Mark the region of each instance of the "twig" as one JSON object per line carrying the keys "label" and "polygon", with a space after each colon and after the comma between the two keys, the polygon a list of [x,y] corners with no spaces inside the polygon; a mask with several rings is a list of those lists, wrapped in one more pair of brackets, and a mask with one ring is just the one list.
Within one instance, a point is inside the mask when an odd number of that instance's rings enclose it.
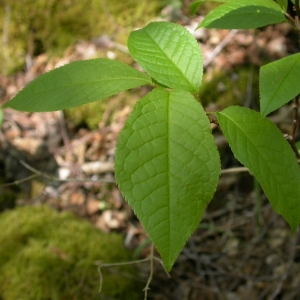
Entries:
{"label": "twig", "polygon": [[104,183],[115,183],[115,180],[101,179],[94,180],[90,179],[80,179],[74,178],[62,179],[40,171],[27,164],[27,163],[20,159],[20,163],[26,168],[36,174],[34,174],[23,179],[8,183],[4,184],[1,184],[0,187],[6,187],[20,184],[21,183],[28,181],[37,177],[42,177],[47,179],[51,181],[62,182],[70,182],[79,183],[83,182]]}
{"label": "twig", "polygon": [[61,179],[57,177],[50,175],[47,174],[37,170],[23,161],[24,160],[20,160],[20,163],[25,167],[31,171],[45,178],[53,181],[66,182],[100,182],[109,183],[113,183],[116,181],[100,180],[95,180],[79,179],[73,178],[65,179]]}
{"label": "twig", "polygon": [[20,184],[41,176],[40,174],[34,174],[32,175],[20,180],[16,180],[16,181],[4,184],[1,184],[0,187],[8,187],[16,185],[20,185]]}
{"label": "twig", "polygon": [[295,136],[298,126],[298,110],[299,100],[299,96],[297,96],[293,101],[293,124],[290,136],[293,143],[295,140]]}
{"label": "twig", "polygon": [[299,97],[300,97],[299,95],[293,99],[293,121],[290,135],[287,136],[287,140],[288,140],[292,148],[295,153],[297,158],[300,159],[300,155],[298,150],[295,144],[295,136],[297,131],[298,125],[298,115]]}
{"label": "twig", "polygon": [[149,290],[149,286],[152,280],[153,276],[153,271],[154,269],[153,264],[154,260],[158,261],[162,266],[166,273],[169,279],[171,277],[164,267],[163,262],[158,258],[154,256],[154,245],[152,244],[151,248],[151,252],[150,256],[144,259],[126,262],[118,263],[103,264],[96,261],[96,265],[98,265],[99,279],[100,280],[99,287],[99,293],[101,293],[103,284],[103,276],[101,270],[101,268],[108,267],[122,266],[129,265],[137,264],[145,262],[150,261],[150,273],[145,289],[144,287],[145,294],[145,298],[143,299],[147,299],[147,290]]}
{"label": "twig", "polygon": [[244,167],[234,167],[236,168],[232,168],[221,170],[221,174],[235,173],[242,172],[250,172],[248,168]]}
{"label": "twig", "polygon": [[290,25],[294,27],[292,28],[295,28],[296,30],[295,23],[295,19],[288,13],[286,12],[284,13],[287,18]]}
{"label": "twig", "polygon": [[300,13],[299,4],[299,0],[295,0],[295,4],[294,9],[298,18],[299,20],[300,18]]}
{"label": "twig", "polygon": [[236,34],[239,31],[235,29],[233,31],[232,29],[229,33],[219,44],[210,54],[204,61],[204,67],[206,68],[214,59],[225,47]]}
{"label": "twig", "polygon": [[148,293],[148,289],[149,291],[150,289],[149,287],[151,282],[153,278],[154,266],[153,261],[154,263],[154,244],[152,243],[151,247],[151,251],[149,259],[150,259],[150,272],[146,285],[144,289],[145,294],[144,295],[144,300],[147,300]]}

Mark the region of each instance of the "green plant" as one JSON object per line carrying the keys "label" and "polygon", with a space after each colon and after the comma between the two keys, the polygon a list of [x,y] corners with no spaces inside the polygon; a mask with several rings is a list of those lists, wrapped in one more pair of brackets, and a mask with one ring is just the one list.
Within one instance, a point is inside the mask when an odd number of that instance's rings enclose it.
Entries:
{"label": "green plant", "polygon": [[[201,84],[203,69],[202,55],[197,43],[191,34],[180,25],[164,22],[154,22],[139,30],[132,32],[129,37],[128,46],[130,53],[148,74],[139,71],[118,61],[103,59],[75,62],[40,76],[4,106],[32,112],[58,110],[76,106],[108,97],[124,90],[150,84],[154,89],[136,104],[119,137],[116,151],[115,172],[117,183],[122,193],[137,215],[161,255],[166,267],[169,271],[185,243],[197,226],[206,207],[215,192],[220,173],[220,159],[210,128],[210,121],[202,106],[197,100]],[[295,126],[289,143],[275,125],[266,118],[268,114],[293,99],[296,107],[300,90],[299,80],[300,72],[300,54],[297,53],[261,67],[259,84],[261,113],[243,107],[233,106],[215,113],[218,123],[223,131],[236,158],[252,172],[260,184],[276,212],[283,216],[294,232],[300,222],[300,174],[296,156],[294,136]],[[295,1],[296,13],[294,17],[286,13],[288,1],[258,0],[227,0],[210,2],[224,2],[205,17],[199,27],[235,29],[248,29],[287,21],[299,32],[299,2]],[[196,10],[204,0],[195,2],[192,6],[192,11]]]}
{"label": "green plant", "polygon": [[[37,299],[41,300],[46,299],[58,300],[65,299],[100,299],[98,294],[99,280],[97,269],[95,262],[100,260],[106,262],[127,261],[130,256],[123,246],[122,237],[116,234],[106,234],[98,230],[86,221],[77,218],[70,213],[59,213],[45,206],[30,207],[26,206],[0,214],[0,241],[1,245],[0,254],[0,298],[8,300],[22,299],[27,300]],[[137,282],[120,275],[105,272],[104,287],[104,294],[115,299],[139,299],[139,292],[137,288]],[[117,270],[134,276],[134,270],[127,266]]]}

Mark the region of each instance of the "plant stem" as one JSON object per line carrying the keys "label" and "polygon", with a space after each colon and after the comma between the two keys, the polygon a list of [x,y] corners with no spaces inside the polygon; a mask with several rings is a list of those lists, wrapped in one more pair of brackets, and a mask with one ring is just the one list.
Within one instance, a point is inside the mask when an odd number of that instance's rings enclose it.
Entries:
{"label": "plant stem", "polygon": [[153,277],[154,267],[154,263],[153,265],[154,259],[154,246],[153,242],[151,246],[150,263],[150,274],[146,285],[144,289],[144,300],[147,300],[148,293],[149,287]]}
{"label": "plant stem", "polygon": [[295,4],[294,9],[295,7],[296,14],[298,17],[298,19],[300,19],[300,15],[299,4],[299,0],[295,0]]}
{"label": "plant stem", "polygon": [[300,155],[295,143],[295,137],[298,127],[298,122],[299,124],[298,117],[298,113],[299,99],[300,95],[299,95],[293,99],[293,121],[290,135],[288,136],[288,140],[292,148],[295,153],[297,158],[300,159]]}
{"label": "plant stem", "polygon": [[293,101],[293,123],[291,132],[290,137],[291,135],[291,140],[294,144],[295,140],[295,136],[298,126],[298,114],[299,98],[299,94]]}

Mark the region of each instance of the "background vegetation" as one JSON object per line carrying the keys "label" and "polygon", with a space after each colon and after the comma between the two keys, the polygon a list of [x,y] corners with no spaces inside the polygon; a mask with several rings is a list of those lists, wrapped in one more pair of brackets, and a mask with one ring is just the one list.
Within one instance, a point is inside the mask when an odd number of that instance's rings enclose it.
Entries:
{"label": "background vegetation", "polygon": [[39,0],[35,1],[27,0],[22,1],[14,0],[0,0],[0,7],[5,9],[0,9],[0,31],[3,32],[2,41],[2,45],[3,49],[0,53],[0,65],[3,66],[1,72],[8,74],[20,68],[24,65],[24,61],[26,54],[33,56],[46,52],[57,53],[64,51],[70,45],[81,39],[87,40],[105,34],[114,37],[115,41],[125,44],[129,32],[135,27],[141,26],[156,16],[162,8],[162,1],[157,0],[153,1],[141,0],[137,2],[133,0],[124,1],[114,0],[107,1],[103,0]]}

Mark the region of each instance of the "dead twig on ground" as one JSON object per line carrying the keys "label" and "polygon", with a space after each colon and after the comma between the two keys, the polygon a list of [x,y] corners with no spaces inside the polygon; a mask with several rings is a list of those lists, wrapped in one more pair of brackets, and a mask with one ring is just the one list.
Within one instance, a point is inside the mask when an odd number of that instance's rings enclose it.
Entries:
{"label": "dead twig on ground", "polygon": [[50,181],[61,182],[86,183],[84,182],[103,183],[115,183],[115,180],[103,179],[98,179],[78,178],[72,178],[62,179],[46,173],[40,171],[27,164],[27,163],[21,160],[20,159],[20,163],[26,168],[36,174],[34,174],[25,178],[21,180],[16,180],[16,181],[4,184],[1,184],[0,187],[7,187],[21,184],[22,183],[26,182],[35,178],[40,177],[47,179]]}
{"label": "dead twig on ground", "polygon": [[226,46],[230,41],[236,34],[239,31],[235,29],[233,31],[232,29],[229,33],[219,44],[207,57],[204,61],[204,68],[206,68],[215,58]]}
{"label": "dead twig on ground", "polygon": [[128,265],[139,264],[145,262],[150,262],[150,273],[145,287],[144,290],[145,293],[144,300],[147,300],[147,298],[149,287],[153,277],[154,269],[154,260],[158,261],[162,266],[168,277],[169,278],[171,277],[170,276],[166,269],[164,267],[162,260],[154,256],[154,246],[152,243],[151,247],[151,251],[150,256],[144,259],[126,262],[119,263],[103,264],[101,262],[97,262],[94,264],[98,265],[98,270],[100,279],[99,288],[99,294],[101,293],[103,284],[103,276],[101,270],[101,268],[108,267],[123,266]]}

